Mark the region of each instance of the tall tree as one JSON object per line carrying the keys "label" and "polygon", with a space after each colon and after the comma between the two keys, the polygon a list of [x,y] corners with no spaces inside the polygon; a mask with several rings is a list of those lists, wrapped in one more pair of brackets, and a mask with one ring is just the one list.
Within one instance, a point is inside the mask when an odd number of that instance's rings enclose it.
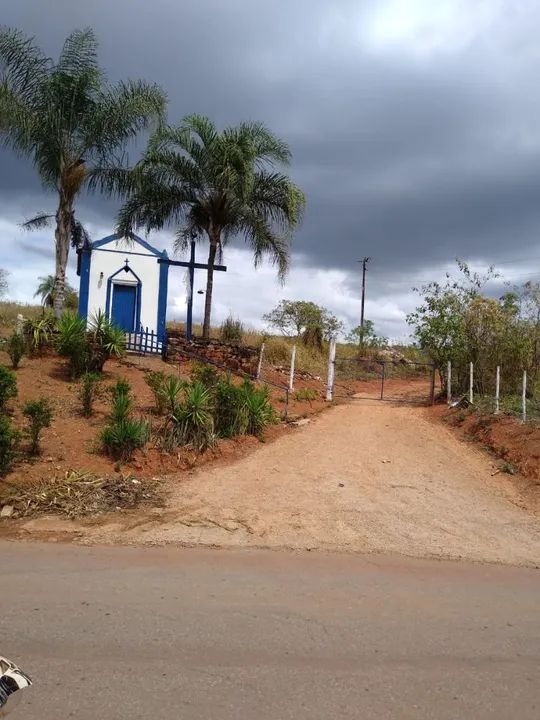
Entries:
{"label": "tall tree", "polygon": [[[104,180],[112,168],[122,166],[122,154],[128,141],[151,124],[163,119],[166,102],[164,93],[158,86],[139,81],[120,82],[114,85],[108,84],[97,60],[97,42],[92,29],[74,30],[66,40],[57,62],[47,57],[34,41],[16,29],[1,27],[0,32],[0,132],[5,143],[21,154],[30,158],[37,170],[43,185],[57,194],[58,202],[55,214],[55,274],[54,311],[59,316],[64,305],[65,277],[71,237],[77,233],[74,227],[74,207],[77,196],[85,186],[107,190],[109,184]],[[37,216],[35,224],[45,223],[45,216]]]}
{"label": "tall tree", "polygon": [[208,118],[195,115],[184,118],[181,126],[158,128],[150,139],[147,150],[126,185],[125,177],[110,175],[110,190],[128,190],[128,198],[119,215],[118,231],[128,238],[134,227],[143,226],[149,231],[172,225],[176,231],[176,250],[186,248],[192,238],[206,238],[209,244],[203,337],[208,338],[210,330],[214,265],[226,243],[234,236],[243,237],[254,252],[255,267],[266,255],[277,265],[279,277],[284,277],[289,265],[290,236],[300,221],[305,202],[304,194],[287,176],[275,168],[289,164],[291,156],[289,148],[260,123],[245,123],[219,131]]}

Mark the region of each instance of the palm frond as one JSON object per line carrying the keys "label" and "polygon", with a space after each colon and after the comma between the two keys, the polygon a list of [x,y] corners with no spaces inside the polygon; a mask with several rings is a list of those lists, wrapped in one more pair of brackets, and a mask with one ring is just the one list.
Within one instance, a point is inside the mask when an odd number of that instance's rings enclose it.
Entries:
{"label": "palm frond", "polygon": [[18,96],[22,102],[34,100],[36,90],[40,88],[47,78],[53,62],[34,43],[34,38],[26,36],[19,30],[0,25],[0,76],[10,90]]}
{"label": "palm frond", "polygon": [[83,74],[87,74],[89,70],[98,69],[97,56],[97,51],[98,43],[94,32],[92,28],[86,28],[82,30],[76,29],[66,38],[55,69],[59,73],[70,76],[77,76]]}
{"label": "palm frond", "polygon": [[50,214],[40,213],[32,218],[27,220],[21,224],[21,227],[26,230],[33,230],[45,228],[50,226],[51,222],[55,216]]}

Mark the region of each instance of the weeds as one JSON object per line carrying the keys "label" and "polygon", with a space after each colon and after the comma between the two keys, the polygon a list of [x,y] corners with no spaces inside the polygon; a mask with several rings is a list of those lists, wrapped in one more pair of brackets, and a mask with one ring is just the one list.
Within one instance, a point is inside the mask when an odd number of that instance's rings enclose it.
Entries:
{"label": "weeds", "polygon": [[318,392],[311,388],[302,388],[297,390],[294,395],[294,399],[301,402],[306,401],[310,403],[310,404],[319,397]]}
{"label": "weeds", "polygon": [[158,415],[164,414],[166,407],[166,403],[162,391],[167,377],[166,373],[159,371],[151,371],[145,374],[145,381],[152,393],[155,405],[155,410]]}
{"label": "weeds", "polygon": [[27,418],[28,422],[27,433],[30,439],[30,453],[35,455],[39,453],[39,447],[41,431],[45,428],[50,426],[53,414],[51,405],[47,398],[42,398],[32,401],[28,401],[23,408],[23,415]]}
{"label": "weeds", "polygon": [[220,328],[220,340],[225,343],[238,345],[242,344],[244,333],[244,326],[240,320],[234,318],[230,315],[222,324]]}
{"label": "weeds", "polygon": [[216,386],[219,381],[220,375],[216,369],[210,365],[202,364],[194,361],[191,365],[190,377],[193,383],[201,383],[205,388],[210,389]]}

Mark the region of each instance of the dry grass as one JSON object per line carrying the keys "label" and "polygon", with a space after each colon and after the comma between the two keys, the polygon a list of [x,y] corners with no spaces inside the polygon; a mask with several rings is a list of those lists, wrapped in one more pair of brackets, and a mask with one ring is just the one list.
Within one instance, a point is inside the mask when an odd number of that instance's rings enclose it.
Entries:
{"label": "dry grass", "polygon": [[17,315],[21,314],[26,318],[34,318],[39,317],[43,314],[43,309],[41,305],[28,304],[6,301],[2,301],[0,304],[0,329],[14,329],[16,323]]}
{"label": "dry grass", "polygon": [[160,482],[156,479],[136,479],[129,475],[125,476],[120,474],[112,476],[101,477],[88,473],[69,471],[63,477],[26,483],[20,485],[6,484],[0,490],[0,505],[9,505],[14,507],[14,517],[27,517],[48,514],[57,514],[71,518],[98,515],[109,511],[131,509],[144,505],[162,505],[163,499]]}

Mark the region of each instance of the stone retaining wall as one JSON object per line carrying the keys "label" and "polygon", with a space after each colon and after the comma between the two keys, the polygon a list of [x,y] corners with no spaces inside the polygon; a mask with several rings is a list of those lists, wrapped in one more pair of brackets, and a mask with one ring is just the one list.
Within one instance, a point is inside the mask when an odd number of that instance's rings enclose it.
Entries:
{"label": "stone retaining wall", "polygon": [[192,360],[194,356],[226,367],[233,371],[239,371],[254,375],[256,371],[258,359],[258,351],[255,347],[247,346],[229,345],[216,340],[204,340],[200,338],[195,338],[191,341],[187,340],[184,334],[178,331],[167,331],[167,360],[171,362],[179,362]]}

